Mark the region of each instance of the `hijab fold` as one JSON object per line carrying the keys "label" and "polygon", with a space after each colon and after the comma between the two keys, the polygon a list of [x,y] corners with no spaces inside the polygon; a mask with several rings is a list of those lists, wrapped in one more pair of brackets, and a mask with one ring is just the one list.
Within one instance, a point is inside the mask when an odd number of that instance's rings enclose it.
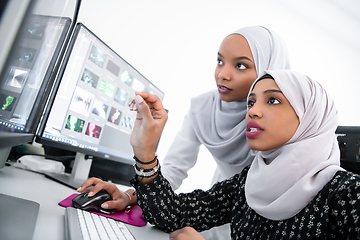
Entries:
{"label": "hijab fold", "polygon": [[335,132],[338,125],[338,114],[333,101],[318,82],[312,80],[306,76],[289,70],[281,71],[267,71],[274,79],[280,89],[292,106],[299,118],[299,126],[293,137],[283,146],[275,150],[258,152],[248,172],[245,187],[245,194],[248,205],[263,217],[274,220],[281,220],[291,218],[303,209],[335,174],[338,170],[343,170],[340,166],[340,152]]}
{"label": "hijab fold", "polygon": [[[249,149],[246,143],[245,130],[245,115],[247,111],[246,99],[236,102],[225,102],[221,100],[218,91],[214,91],[193,99],[191,104],[191,108],[187,116],[199,140],[211,153],[214,157],[223,162],[245,166],[249,165],[255,156],[255,152]],[[281,38],[273,32],[266,28],[261,26],[252,26],[239,29],[231,34],[239,34],[245,37],[250,47],[253,57],[258,77],[263,75],[267,69],[289,69],[289,63],[287,50]],[[210,99],[207,94],[211,95]]]}

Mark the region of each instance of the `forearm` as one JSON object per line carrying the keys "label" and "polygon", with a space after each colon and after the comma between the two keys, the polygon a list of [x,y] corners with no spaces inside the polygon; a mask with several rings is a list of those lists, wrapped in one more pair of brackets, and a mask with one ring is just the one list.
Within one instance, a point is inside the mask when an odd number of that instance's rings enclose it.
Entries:
{"label": "forearm", "polygon": [[166,181],[165,183],[163,177],[160,172],[152,181],[146,184],[140,182],[138,177],[134,178],[131,183],[136,190],[137,194],[138,204],[141,208],[143,212],[144,219],[150,223],[169,233],[178,229],[182,228],[181,222],[181,218],[177,217],[176,209],[178,209],[178,201],[176,201],[176,197],[174,192],[172,190],[170,184]]}
{"label": "forearm", "polygon": [[197,190],[191,193],[178,195],[174,193],[168,181],[160,174],[151,182],[147,184],[143,184],[136,180],[131,181],[138,195],[138,205],[142,208],[145,219],[150,223],[162,229],[167,232],[171,232],[189,225],[198,231],[202,231],[217,226],[221,225],[230,221],[230,212],[233,196],[230,194],[226,196],[219,190],[225,190],[226,186],[224,185],[219,185],[210,191]]}

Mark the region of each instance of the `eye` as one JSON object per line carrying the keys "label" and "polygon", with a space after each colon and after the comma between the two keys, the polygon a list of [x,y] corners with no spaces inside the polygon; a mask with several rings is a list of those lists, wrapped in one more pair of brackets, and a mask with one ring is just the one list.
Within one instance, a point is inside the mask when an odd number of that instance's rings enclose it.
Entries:
{"label": "eye", "polygon": [[242,63],[238,63],[236,66],[236,68],[237,68],[241,70],[248,68],[243,64]]}
{"label": "eye", "polygon": [[255,102],[256,101],[250,100],[248,100],[247,105],[248,108],[250,108],[254,106]]}
{"label": "eye", "polygon": [[268,102],[270,104],[280,104],[280,100],[279,102],[275,97],[274,99],[273,97],[269,99]]}
{"label": "eye", "polygon": [[222,60],[218,58],[217,60],[217,64],[220,65],[224,64],[223,63]]}

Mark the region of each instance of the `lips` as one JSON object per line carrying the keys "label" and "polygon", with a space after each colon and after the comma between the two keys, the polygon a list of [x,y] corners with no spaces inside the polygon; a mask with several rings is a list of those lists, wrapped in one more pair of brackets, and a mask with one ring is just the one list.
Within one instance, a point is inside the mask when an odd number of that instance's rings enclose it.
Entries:
{"label": "lips", "polygon": [[249,122],[247,125],[246,130],[246,137],[249,139],[253,139],[255,138],[265,130],[261,128],[257,123],[253,122]]}
{"label": "lips", "polygon": [[218,85],[218,89],[219,93],[226,94],[224,93],[228,93],[233,90],[223,85]]}

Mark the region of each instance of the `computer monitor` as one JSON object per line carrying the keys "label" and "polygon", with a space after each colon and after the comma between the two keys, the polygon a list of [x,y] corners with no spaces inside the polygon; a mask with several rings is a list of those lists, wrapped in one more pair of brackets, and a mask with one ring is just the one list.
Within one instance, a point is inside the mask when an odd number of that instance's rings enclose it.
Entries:
{"label": "computer monitor", "polygon": [[[70,3],[63,3],[59,9],[59,15],[55,16],[38,15],[36,13],[54,4],[59,3],[59,1],[54,1],[43,6],[46,1],[34,0],[8,0],[1,16],[0,35],[1,54],[0,63],[0,162],[0,167],[3,167],[11,149],[11,147],[32,141],[34,137],[48,96],[52,87],[59,57],[64,45],[66,37],[68,36],[71,24],[71,18],[63,15],[65,8],[69,7]],[[70,6],[73,12],[75,6]]]}
{"label": "computer monitor", "polygon": [[[74,0],[6,0],[1,2],[0,19],[0,147],[0,169],[4,166],[12,147],[32,141],[38,126],[39,118],[42,114],[44,104],[52,87],[52,76],[56,73],[57,63],[60,58],[72,25],[70,17],[75,16],[74,12],[78,4],[73,4]],[[39,210],[39,204],[32,201],[1,194],[1,239],[31,239],[34,233]],[[22,226],[18,231],[14,231],[13,226]],[[0,174],[7,174],[6,171],[0,171]],[[5,211],[10,208],[16,211]],[[66,15],[69,11],[72,15]]]}
{"label": "computer monitor", "polygon": [[46,117],[40,125],[39,131],[36,137],[36,142],[58,148],[76,152],[76,157],[71,174],[46,174],[51,178],[76,189],[88,178],[93,156],[102,159],[116,161],[127,164],[133,164],[133,151],[129,140],[137,112],[130,111],[128,106],[135,96],[135,91],[145,91],[157,95],[162,101],[164,96],[163,92],[120,56],[85,26],[81,23],[77,23],[56,81],[57,89],[50,98],[51,104],[49,104],[45,112]]}

